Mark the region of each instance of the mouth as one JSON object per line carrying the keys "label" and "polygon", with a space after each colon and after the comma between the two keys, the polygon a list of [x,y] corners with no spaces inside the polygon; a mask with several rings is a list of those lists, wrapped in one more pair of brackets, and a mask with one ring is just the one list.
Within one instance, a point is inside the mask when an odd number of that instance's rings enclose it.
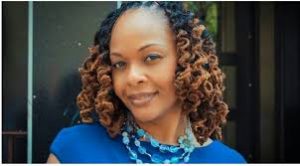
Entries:
{"label": "mouth", "polygon": [[133,106],[138,107],[144,106],[150,103],[156,96],[157,94],[158,96],[158,92],[157,91],[155,92],[150,92],[152,93],[147,92],[139,93],[128,95],[128,98],[130,102]]}

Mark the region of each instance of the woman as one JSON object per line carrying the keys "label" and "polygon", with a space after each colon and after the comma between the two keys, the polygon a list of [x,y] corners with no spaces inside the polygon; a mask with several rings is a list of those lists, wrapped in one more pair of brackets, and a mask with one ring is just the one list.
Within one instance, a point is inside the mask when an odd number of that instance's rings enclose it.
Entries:
{"label": "woman", "polygon": [[62,130],[57,136],[51,146],[48,162],[81,163],[87,162],[92,163],[244,163],[244,159],[239,153],[216,140],[222,138],[221,127],[226,121],[226,116],[228,112],[228,107],[222,96],[224,88],[223,84],[224,74],[218,66],[218,59],[215,53],[214,45],[205,28],[191,13],[184,10],[180,2],[130,2],[123,3],[120,8],[112,12],[103,22],[99,31],[95,34],[94,47],[90,50],[91,54],[80,70],[83,85],[81,93],[77,96],[77,102],[80,112],[82,123]]}

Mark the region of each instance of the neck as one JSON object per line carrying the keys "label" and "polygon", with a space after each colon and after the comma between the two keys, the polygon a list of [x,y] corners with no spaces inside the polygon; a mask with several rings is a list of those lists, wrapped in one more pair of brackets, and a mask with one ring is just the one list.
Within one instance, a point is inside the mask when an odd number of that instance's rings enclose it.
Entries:
{"label": "neck", "polygon": [[161,117],[149,122],[144,122],[136,121],[136,122],[140,127],[146,131],[157,140],[161,143],[163,144],[176,145],[178,144],[178,140],[177,142],[179,136],[184,135],[186,127],[187,127],[187,117],[181,110],[172,110],[162,117]]}

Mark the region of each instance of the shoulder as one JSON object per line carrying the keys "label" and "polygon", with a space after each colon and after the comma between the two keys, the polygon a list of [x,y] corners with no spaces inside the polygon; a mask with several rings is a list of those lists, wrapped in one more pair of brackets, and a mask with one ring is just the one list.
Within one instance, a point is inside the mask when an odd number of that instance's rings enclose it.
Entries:
{"label": "shoulder", "polygon": [[231,159],[232,162],[243,163],[247,162],[246,161],[242,155],[234,149],[226,145],[220,141],[215,140],[215,145],[220,152],[223,156],[229,159]]}
{"label": "shoulder", "polygon": [[94,153],[103,153],[98,149],[106,149],[106,146],[108,146],[113,142],[106,131],[106,129],[99,123],[92,123],[90,124],[78,124],[74,126],[70,127],[64,128],[59,132],[52,143],[50,147],[50,152],[56,156],[60,162],[64,162],[75,161],[80,158],[75,158],[78,156],[84,156],[88,155],[88,151],[90,153],[96,152]]}
{"label": "shoulder", "polygon": [[87,124],[77,124],[73,126],[64,128],[58,133],[53,143],[63,143],[67,141],[68,142],[90,141],[94,138],[97,137],[104,137],[108,136],[104,127],[98,123],[91,123]]}
{"label": "shoulder", "polygon": [[238,152],[232,148],[226,145],[220,141],[218,140],[213,140],[208,146],[200,148],[197,148],[197,151],[199,156],[202,155],[203,157],[203,162],[212,163],[246,163],[246,161],[242,155]]}
{"label": "shoulder", "polygon": [[[104,127],[98,123],[80,123],[82,124],[77,124],[73,126],[64,128],[58,133],[57,138],[63,137],[61,138],[75,137],[79,136],[80,137],[87,134],[88,135],[106,135],[106,131]],[[86,138],[87,137],[82,137],[84,138]]]}
{"label": "shoulder", "polygon": [[226,145],[220,141],[219,140],[215,140],[213,141],[215,149],[216,150],[218,151],[220,156],[223,156],[219,158],[221,158],[225,161],[231,163],[246,163],[246,161],[242,155],[234,149]]}

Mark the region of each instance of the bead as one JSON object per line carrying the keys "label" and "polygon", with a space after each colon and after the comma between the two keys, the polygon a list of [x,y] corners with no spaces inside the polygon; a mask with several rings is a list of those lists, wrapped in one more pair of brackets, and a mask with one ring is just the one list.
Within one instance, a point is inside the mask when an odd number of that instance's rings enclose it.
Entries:
{"label": "bead", "polygon": [[129,143],[129,138],[127,137],[123,137],[123,140],[122,140],[124,144],[128,145]]}
{"label": "bead", "polygon": [[177,163],[179,160],[179,158],[177,157],[172,157],[171,159],[171,163]]}
{"label": "bead", "polygon": [[184,157],[184,162],[188,162],[189,160],[189,156],[185,156],[187,157]]}
{"label": "bead", "polygon": [[[192,131],[188,129],[186,129],[185,135],[178,137],[178,140],[179,146],[173,146],[163,145],[159,143],[159,141],[154,138],[148,133],[142,129],[141,129],[136,126],[131,126],[131,125],[127,123],[126,130],[122,132],[123,139],[122,140],[128,150],[130,159],[134,160],[137,164],[143,164],[143,161],[139,158],[137,158],[141,155],[149,157],[153,163],[162,164],[160,163],[169,164],[184,163],[188,163],[190,159],[190,155],[193,151],[195,147],[194,147],[193,143],[194,139],[195,139]],[[147,153],[147,149],[145,147],[141,146],[141,141],[140,143],[139,138],[143,138],[149,141],[151,145],[152,146],[159,149],[160,152],[152,154]],[[169,158],[166,158],[160,155],[164,153],[173,153],[173,157]],[[130,144],[131,139],[137,149],[135,150],[131,149],[132,143]],[[182,154],[178,156],[176,155],[175,157],[175,153],[179,152],[179,149],[182,153]]]}
{"label": "bead", "polygon": [[176,153],[179,149],[179,147],[173,146],[172,145],[169,149],[170,152],[172,153]]}
{"label": "bead", "polygon": [[186,152],[189,152],[189,147],[184,147],[184,151]]}
{"label": "bead", "polygon": [[130,151],[130,159],[135,160],[137,159],[137,155],[134,151]]}
{"label": "bead", "polygon": [[159,142],[153,138],[150,138],[150,142],[153,147],[159,147]]}
{"label": "bead", "polygon": [[138,146],[138,150],[141,154],[145,154],[146,153],[146,149],[145,148],[140,146],[139,148]]}
{"label": "bead", "polygon": [[137,164],[143,164],[142,160],[138,159],[136,161]]}
{"label": "bead", "polygon": [[140,146],[140,141],[136,139],[134,143],[135,143],[136,146]]}
{"label": "bead", "polygon": [[162,161],[162,157],[161,156],[157,154],[153,154],[151,157],[151,161],[155,163],[161,163]]}
{"label": "bead", "polygon": [[183,139],[184,139],[181,135],[178,140],[178,143],[181,144],[183,143]]}
{"label": "bead", "polygon": [[125,130],[123,133],[122,131],[122,136],[125,137],[129,136],[128,135],[128,134]]}
{"label": "bead", "polygon": [[137,133],[139,137],[143,137],[145,135],[145,131],[143,129],[139,129],[138,128]]}
{"label": "bead", "polygon": [[188,145],[190,144],[190,140],[189,140],[185,138],[183,141],[183,144]]}
{"label": "bead", "polygon": [[180,148],[184,148],[186,146],[184,144],[180,144]]}
{"label": "bead", "polygon": [[168,150],[168,146],[164,145],[160,145],[159,147],[160,151],[162,151],[163,152]]}
{"label": "bead", "polygon": [[127,126],[127,131],[130,132],[133,130],[132,126]]}

